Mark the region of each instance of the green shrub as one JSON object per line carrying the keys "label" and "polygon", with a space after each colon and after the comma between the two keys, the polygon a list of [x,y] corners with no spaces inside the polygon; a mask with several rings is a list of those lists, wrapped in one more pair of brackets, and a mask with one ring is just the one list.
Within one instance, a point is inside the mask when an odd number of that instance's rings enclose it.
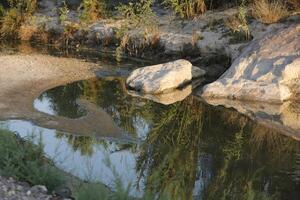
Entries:
{"label": "green shrub", "polygon": [[164,4],[171,6],[176,13],[180,15],[180,17],[184,18],[191,19],[202,14],[206,11],[206,5],[204,0],[164,0]]}
{"label": "green shrub", "polygon": [[17,38],[18,36],[18,31],[21,25],[22,18],[21,17],[19,14],[18,10],[15,8],[13,8],[11,9],[5,13],[1,20],[1,25],[0,34],[1,38]]}
{"label": "green shrub", "polygon": [[243,4],[242,3],[239,7],[238,12],[239,10],[238,14],[230,18],[225,21],[226,26],[230,29],[233,34],[234,38],[232,40],[233,43],[238,42],[250,40],[252,36],[251,35],[247,20],[247,9],[245,5]]}
{"label": "green shrub", "polygon": [[33,185],[45,185],[49,191],[53,190],[64,183],[64,179],[55,168],[52,162],[45,158],[43,151],[43,146],[40,141],[37,146],[33,142],[33,137],[28,137],[25,141],[20,138],[13,133],[5,130],[0,130],[0,174],[4,176],[9,176],[13,177],[18,180],[28,182]]}
{"label": "green shrub", "polygon": [[11,38],[13,39],[18,38],[18,33],[21,25],[25,20],[26,18],[31,16],[34,12],[36,8],[37,4],[37,0],[10,0],[8,1],[10,9],[6,11],[3,10],[5,9],[0,9],[0,15],[1,19],[0,22],[1,26],[0,31],[0,38]]}
{"label": "green shrub", "polygon": [[37,0],[8,0],[8,2],[11,8],[16,8],[18,10],[19,14],[24,15],[30,15],[36,10],[37,4]]}
{"label": "green shrub", "polygon": [[94,22],[105,17],[106,17],[107,13],[106,8],[106,1],[104,0],[83,0],[79,8],[80,9],[82,9],[82,12],[80,17],[82,21],[90,22]]}
{"label": "green shrub", "polygon": [[138,2],[134,3],[130,2],[129,4],[121,4],[118,8],[117,6],[117,11],[120,13],[121,17],[127,19],[128,22],[127,26],[134,26],[132,27],[142,26],[147,27],[145,26],[150,26],[156,23],[156,16],[152,9],[152,6],[154,1],[152,0],[141,0]]}
{"label": "green shrub", "polygon": [[60,23],[65,23],[67,21],[68,15],[68,14],[70,11],[65,1],[63,1],[63,6],[59,8],[59,17]]}
{"label": "green shrub", "polygon": [[[121,28],[117,31],[116,36],[120,40],[120,44],[116,51],[116,56],[118,60],[125,51],[131,55],[138,56],[138,54],[145,50],[149,45],[153,47],[158,46],[160,35],[157,25],[157,15],[153,12],[152,8],[154,0],[142,0],[135,3],[131,2],[128,4],[123,4],[118,7],[117,10],[125,21],[123,23]],[[139,29],[143,33],[143,37],[137,37],[142,41],[137,41],[137,38],[132,38],[132,36],[129,32],[134,29]]]}

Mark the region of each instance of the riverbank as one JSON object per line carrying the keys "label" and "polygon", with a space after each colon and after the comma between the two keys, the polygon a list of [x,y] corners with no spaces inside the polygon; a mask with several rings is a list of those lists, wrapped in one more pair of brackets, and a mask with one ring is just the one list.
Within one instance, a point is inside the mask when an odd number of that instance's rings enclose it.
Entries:
{"label": "riverbank", "polygon": [[[101,15],[106,10],[90,10],[88,1],[80,7],[77,1],[74,6],[69,0],[66,5],[61,1],[42,0],[38,2],[35,9],[29,16],[25,17],[14,37],[21,40],[52,44],[61,48],[73,47],[79,49],[85,47],[96,49],[115,51],[118,59],[124,55],[156,60],[169,61],[178,58],[186,58],[196,66],[203,68],[212,76],[217,78],[230,66],[231,60],[235,59],[249,42],[259,38],[269,32],[273,32],[299,22],[300,18],[298,10],[298,4],[290,3],[289,9],[282,15],[267,7],[272,5],[265,5],[268,12],[265,17],[273,17],[277,19],[269,22],[253,16],[253,4],[230,4],[229,9],[223,1],[217,9],[210,9],[205,12],[201,12],[193,17],[182,17],[168,7],[163,6],[155,1],[150,4],[144,3],[134,3],[129,6],[125,3],[120,6],[118,1],[111,3],[119,9],[106,8],[109,16]],[[90,20],[85,19],[94,15],[98,16],[100,11],[101,17]],[[277,8],[283,10],[289,7],[283,7]]]}

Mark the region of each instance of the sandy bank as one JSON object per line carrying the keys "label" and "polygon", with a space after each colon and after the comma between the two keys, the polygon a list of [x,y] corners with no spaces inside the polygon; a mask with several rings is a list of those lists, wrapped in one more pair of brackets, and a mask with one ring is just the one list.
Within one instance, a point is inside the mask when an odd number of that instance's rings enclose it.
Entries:
{"label": "sandy bank", "polygon": [[15,55],[0,55],[0,120],[23,119],[31,121],[35,124],[44,127],[74,134],[84,135],[91,134],[102,137],[110,137],[127,138],[122,132],[120,128],[116,126],[112,119],[104,110],[89,103],[81,99],[80,104],[88,110],[88,115],[77,119],[71,119],[59,116],[54,116],[34,110],[33,102],[40,94],[49,89],[75,81],[96,77],[95,71],[104,68],[93,63],[76,59],[55,57],[39,54],[26,55],[20,54]]}

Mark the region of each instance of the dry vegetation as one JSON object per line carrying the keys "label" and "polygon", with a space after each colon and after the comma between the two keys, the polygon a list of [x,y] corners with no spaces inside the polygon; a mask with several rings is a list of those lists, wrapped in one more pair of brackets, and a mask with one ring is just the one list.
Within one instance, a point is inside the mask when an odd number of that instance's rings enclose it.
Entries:
{"label": "dry vegetation", "polygon": [[252,13],[253,17],[262,22],[266,24],[276,23],[277,22],[283,18],[289,15],[289,12],[287,7],[285,3],[281,1],[277,0],[276,1],[260,0],[256,0],[253,4],[252,9]]}

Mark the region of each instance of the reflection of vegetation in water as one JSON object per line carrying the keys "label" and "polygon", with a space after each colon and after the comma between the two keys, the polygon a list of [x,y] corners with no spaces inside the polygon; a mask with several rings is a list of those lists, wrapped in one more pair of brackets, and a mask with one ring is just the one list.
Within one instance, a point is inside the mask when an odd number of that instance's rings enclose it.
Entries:
{"label": "reflection of vegetation in water", "polygon": [[[299,194],[299,179],[295,178],[300,176],[295,175],[297,167],[297,156],[296,152],[300,152],[300,143],[257,124],[234,111],[206,106],[191,97],[184,101],[171,106],[160,116],[155,120],[155,124],[147,138],[147,144],[143,145],[137,166],[140,176],[144,176],[146,180],[146,189],[156,194],[167,194],[172,199],[192,199],[193,193],[198,190],[203,199],[282,199],[285,195],[294,200]],[[207,169],[200,168],[201,172],[214,174],[209,180],[201,177],[204,187],[202,193],[194,184],[199,173],[200,162],[208,162],[199,159],[202,154],[211,155],[214,164]],[[286,174],[292,169],[291,175]]]}
{"label": "reflection of vegetation in water", "polygon": [[[117,124],[119,126],[126,131],[133,134],[137,134],[136,125],[138,118],[142,117],[143,119],[147,121],[151,119],[151,108],[152,102],[141,101],[139,99],[133,98],[126,94],[125,81],[124,79],[102,80],[101,81],[94,79],[84,82],[84,91],[82,97],[87,99],[95,103],[104,109],[108,113],[111,115]],[[140,101],[142,105],[139,106]]]}
{"label": "reflection of vegetation in water", "polygon": [[199,155],[199,151],[200,137],[202,132],[204,107],[200,102],[196,102],[192,97],[187,100],[170,106],[160,117],[156,119],[154,126],[149,135],[141,153],[138,162],[137,168],[139,171],[141,176],[147,176],[146,181],[146,187],[150,192],[164,196],[170,196],[171,199],[192,199],[192,192],[196,178],[196,174]]}
{"label": "reflection of vegetation in water", "polygon": [[[278,133],[264,127],[256,124],[246,118],[232,113],[225,112],[221,119],[225,119],[225,124],[232,124],[239,121],[241,122],[235,125],[240,128],[238,131],[231,133],[230,137],[220,142],[216,140],[218,148],[214,156],[216,161],[214,177],[204,193],[204,199],[286,199],[295,199],[299,194],[297,188],[300,184],[285,172],[292,169],[295,163],[295,152],[300,152],[300,146],[299,142],[283,136]],[[212,151],[208,147],[206,151]],[[232,116],[231,120],[228,116]]]}
{"label": "reflection of vegetation in water", "polygon": [[56,137],[61,139],[65,138],[70,145],[72,146],[74,152],[75,151],[79,151],[82,155],[91,156],[95,152],[95,148],[99,146],[103,147],[106,150],[111,152],[109,153],[112,153],[125,150],[129,150],[133,153],[135,153],[137,148],[137,144],[129,144],[123,143],[125,144],[119,143],[114,143],[104,139],[99,139],[95,138],[92,136],[77,136],[69,134],[61,133],[63,132],[56,131]]}
{"label": "reflection of vegetation in water", "polygon": [[151,108],[152,102],[143,102],[142,106],[138,106],[140,99],[135,99],[126,94],[125,84],[123,79],[118,79],[108,80],[104,79],[100,80],[94,79],[83,81],[52,89],[46,92],[46,96],[50,99],[52,108],[59,115],[75,118],[83,115],[84,111],[76,102],[77,99],[82,98],[87,99],[102,108],[112,116],[118,126],[119,126],[129,133],[135,134],[137,133],[136,126],[135,126],[139,118],[141,118],[147,121],[151,119]]}
{"label": "reflection of vegetation in water", "polygon": [[[207,106],[192,96],[185,100],[169,106],[162,106],[149,101],[133,98],[127,95],[124,86],[124,79],[102,80],[94,79],[55,89],[47,93],[58,113],[64,113],[73,109],[72,113],[77,113],[79,108],[76,103],[76,98],[85,98],[103,108],[109,113],[120,127],[133,134],[138,134],[138,120],[142,119],[149,127],[150,131],[144,143],[139,150],[136,145],[116,144],[116,148],[109,151],[120,151],[124,149],[129,149],[133,152],[139,151],[139,156],[137,164],[137,170],[141,180],[145,180],[146,193],[155,194],[158,198],[167,196],[171,199],[192,199],[193,195],[200,196],[204,199],[280,199],[284,196],[292,199],[300,195],[298,190],[299,184],[299,158],[300,146],[298,142],[283,136],[273,130],[261,126],[235,111],[218,107]],[[88,137],[77,137],[69,135],[64,135],[75,150],[80,150],[83,155],[92,155],[94,145],[100,144],[108,149],[110,144],[107,140],[98,141]],[[69,102],[74,107],[62,111]],[[65,98],[60,98],[61,92],[65,92]],[[203,155],[209,156],[209,160],[202,159]],[[201,182],[201,186],[197,185],[194,181]]]}
{"label": "reflection of vegetation in water", "polygon": [[[46,92],[45,94],[49,99],[50,100],[52,109],[58,114],[56,115],[64,116],[72,118],[76,118],[84,115],[85,111],[76,103],[76,99],[78,99],[79,98],[83,88],[82,88],[80,83],[76,84],[72,84],[65,86],[60,86],[62,87],[52,89]],[[38,98],[41,100],[43,99],[43,95]]]}

